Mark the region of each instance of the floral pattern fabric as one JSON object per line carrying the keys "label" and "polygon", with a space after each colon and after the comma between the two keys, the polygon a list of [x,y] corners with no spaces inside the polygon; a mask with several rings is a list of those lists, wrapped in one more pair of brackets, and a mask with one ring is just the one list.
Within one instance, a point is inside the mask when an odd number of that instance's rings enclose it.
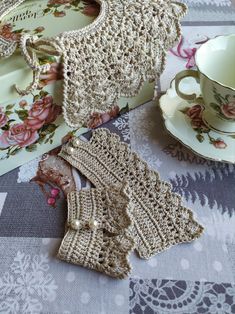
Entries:
{"label": "floral pattern fabric", "polygon": [[32,104],[28,104],[27,101],[21,100],[19,104],[20,109],[18,110],[14,109],[15,104],[9,104],[4,108],[0,106],[0,148],[2,151],[6,151],[6,159],[24,149],[31,152],[37,148],[37,144],[41,144],[47,142],[53,143],[53,137],[58,126],[55,122],[57,118],[62,112],[62,108],[55,103],[52,96],[50,96],[47,92],[42,90],[38,94],[34,95]]}
{"label": "floral pattern fabric", "polygon": [[53,277],[49,272],[48,257],[44,255],[37,255],[31,256],[22,252],[18,251],[8,271],[4,273],[2,277],[0,277],[0,313],[39,313],[42,309],[42,300],[48,302],[53,302],[56,298],[57,285]]}

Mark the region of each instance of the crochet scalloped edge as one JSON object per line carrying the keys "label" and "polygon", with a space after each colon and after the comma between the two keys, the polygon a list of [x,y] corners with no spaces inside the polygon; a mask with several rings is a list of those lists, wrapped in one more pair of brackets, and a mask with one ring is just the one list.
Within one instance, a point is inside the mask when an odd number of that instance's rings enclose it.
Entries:
{"label": "crochet scalloped edge", "polygon": [[[118,144],[122,146],[126,153],[134,157],[135,160],[144,167],[145,175],[146,178],[154,174],[155,178],[154,182],[150,181],[152,180],[147,181],[151,184],[151,190],[156,189],[155,185],[158,180],[160,187],[165,187],[164,193],[170,196],[169,202],[174,205],[176,200],[178,201],[177,208],[180,212],[188,214],[188,220],[198,228],[197,232],[191,235],[187,234],[188,238],[184,240],[180,241],[176,240],[171,243],[155,248],[154,251],[148,250],[144,253],[139,252],[139,256],[142,258],[147,259],[158,253],[171,247],[174,245],[187,242],[191,242],[196,239],[200,237],[204,230],[204,227],[195,220],[193,212],[188,208],[182,205],[182,198],[179,194],[172,192],[172,185],[169,183],[160,179],[159,173],[149,168],[147,163],[139,157],[137,153],[132,151],[125,143],[121,142],[119,135],[112,133],[107,129],[103,128],[99,128],[93,132],[92,136],[89,142],[84,142],[80,140],[83,146],[83,148],[90,145],[96,140],[101,140],[101,144],[103,141],[107,146],[107,142],[105,141],[104,134],[108,137],[112,139],[112,143],[118,142]],[[95,185],[101,186],[100,185],[106,186],[103,183],[98,181],[95,175],[91,175],[91,172],[84,167],[83,165],[79,164],[79,169],[83,175],[84,175]],[[64,146],[59,154],[63,158],[71,164],[72,166],[77,167],[77,160],[70,156],[66,151],[66,146]],[[144,183],[144,187],[147,188]],[[174,224],[177,230],[177,226]]]}
{"label": "crochet scalloped edge", "polygon": [[[136,97],[140,92],[146,82],[151,82],[155,81],[156,82],[159,78],[161,74],[165,69],[168,50],[179,40],[182,34],[181,25],[179,20],[186,15],[187,11],[187,5],[183,3],[175,1],[170,1],[169,5],[175,5],[181,7],[181,12],[173,17],[174,21],[175,19],[176,33],[177,35],[175,40],[169,41],[167,46],[162,49],[163,53],[162,54],[162,63],[161,61],[162,67],[160,75],[157,70],[154,75],[149,75],[151,74],[146,75],[146,80],[140,79],[140,83],[136,90],[131,93],[125,93],[117,92],[115,99],[116,101],[122,97],[130,98],[131,97]],[[84,117],[77,123],[73,123],[69,118],[67,113],[67,109],[69,106],[66,101],[66,87],[64,83],[63,90],[63,115],[64,119],[68,126],[72,128],[80,128],[82,124],[87,124],[90,117]],[[95,112],[100,113],[104,113],[104,110],[100,110],[95,108],[91,110],[90,114],[93,114]],[[115,103],[114,101],[107,105],[106,110],[111,110]],[[63,68],[63,74],[66,78],[67,73]],[[72,34],[76,33],[76,31],[67,32]],[[101,3],[104,0],[97,0]],[[89,29],[94,31],[94,27]],[[65,32],[62,36],[66,36]],[[107,14],[104,10],[103,12]],[[170,14],[167,12],[168,16]],[[156,96],[154,94],[154,99]]]}
{"label": "crochet scalloped edge", "polygon": [[[119,279],[123,279],[127,277],[131,271],[132,267],[129,261],[130,254],[132,253],[135,247],[135,243],[129,232],[126,230],[131,226],[132,222],[129,210],[130,208],[130,197],[128,185],[125,181],[124,183],[119,186],[113,186],[117,192],[118,192],[123,196],[126,201],[123,211],[128,220],[127,226],[122,229],[117,233],[112,233],[113,237],[109,238],[109,243],[108,247],[110,252],[112,252],[112,247],[118,247],[119,251],[118,252],[122,261],[123,266],[122,271],[118,271],[114,268],[108,265],[103,266],[103,265],[98,263],[93,265],[95,267],[89,267],[88,265],[84,265],[80,262],[72,257],[72,251],[76,248],[76,244],[78,241],[79,235],[79,231],[75,231],[68,227],[68,228],[58,250],[57,257],[58,258],[64,261],[79,265],[80,266],[84,266],[103,273],[112,277]],[[77,204],[77,197],[82,190],[80,192],[76,191],[69,193],[67,198],[68,202],[68,216],[67,223],[72,219],[76,219],[76,217],[73,217],[73,213],[78,211]],[[110,187],[109,188],[105,187],[99,189],[109,191]],[[104,225],[101,230],[107,230]],[[96,190],[96,188],[92,188],[91,190]],[[122,238],[125,243],[124,244]]]}
{"label": "crochet scalloped edge", "polygon": [[[146,177],[151,173],[155,174],[157,179],[160,183],[166,187],[165,193],[169,193],[171,203],[174,203],[174,197],[178,198],[179,206],[181,206],[177,209],[181,212],[185,212],[189,214],[188,222],[195,223],[198,227],[198,232],[191,235],[191,239],[187,239],[183,241],[174,241],[171,245],[161,246],[161,248],[155,250],[153,254],[152,250],[148,255],[142,256],[144,255],[139,254],[141,258],[148,259],[154,255],[168,249],[177,244],[189,243],[197,239],[202,235],[204,231],[204,227],[195,220],[193,211],[186,207],[182,205],[182,197],[178,193],[172,192],[172,185],[168,182],[161,179],[159,173],[155,171],[150,169],[146,161],[140,159],[137,153],[132,151],[125,143],[121,142],[120,136],[111,132],[105,128],[99,128],[93,132],[90,142],[83,142],[87,145],[97,139],[100,135],[104,132],[110,137],[114,140],[122,144],[128,154],[132,155],[138,163],[144,165],[145,169]],[[93,181],[91,178],[89,175],[89,178],[93,184]],[[150,188],[153,189],[153,186]],[[147,174],[146,172],[147,169]]]}

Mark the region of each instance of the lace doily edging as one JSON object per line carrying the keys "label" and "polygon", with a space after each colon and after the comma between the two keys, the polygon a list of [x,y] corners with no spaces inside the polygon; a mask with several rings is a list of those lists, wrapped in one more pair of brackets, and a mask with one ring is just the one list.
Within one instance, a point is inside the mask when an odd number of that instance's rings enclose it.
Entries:
{"label": "lace doily edging", "polygon": [[[200,237],[204,231],[204,227],[195,220],[193,212],[187,208],[182,205],[182,198],[179,194],[172,192],[172,187],[170,183],[161,180],[159,175],[157,172],[150,169],[145,161],[141,160],[137,154],[137,153],[131,151],[129,147],[120,141],[120,137],[116,134],[110,132],[109,130],[101,128],[94,131],[91,140],[88,142],[84,142],[80,140],[81,144],[86,146],[92,143],[97,140],[103,142],[106,146],[108,142],[104,140],[106,136],[112,138],[110,142],[118,142],[122,146],[125,151],[136,159],[140,165],[141,169],[145,168],[145,174],[147,183],[152,183],[152,189],[154,189],[157,181],[158,181],[160,185],[165,187],[165,193],[168,193],[168,200],[170,204],[175,205],[176,203],[177,209],[181,215],[186,216],[185,225],[184,224],[181,232],[182,238],[175,239],[175,241],[157,247],[153,250],[142,252],[138,251],[140,257],[146,259],[147,259],[162,251],[167,249],[174,245],[187,242],[191,242]],[[72,165],[78,169],[96,186],[104,186],[104,182],[99,181],[99,179],[88,170],[71,155],[67,154],[67,147],[63,146],[61,151],[59,155]],[[193,232],[185,232],[185,228],[186,230],[190,221]],[[153,181],[148,178],[153,177]],[[183,222],[183,219],[180,221]]]}

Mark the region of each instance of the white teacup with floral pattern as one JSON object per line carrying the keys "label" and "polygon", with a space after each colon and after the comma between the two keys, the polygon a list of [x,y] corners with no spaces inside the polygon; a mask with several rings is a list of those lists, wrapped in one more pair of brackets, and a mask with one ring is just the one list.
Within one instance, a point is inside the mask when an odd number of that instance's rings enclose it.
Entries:
{"label": "white teacup with floral pattern", "polygon": [[197,96],[195,94],[189,95],[185,94],[180,91],[180,83],[182,79],[189,76],[194,77],[200,84],[202,96],[204,101],[205,109],[203,113],[203,120],[210,128],[223,133],[235,133],[235,34],[231,35],[225,36],[220,36],[208,41],[199,48],[196,54],[196,59],[197,71],[191,70],[183,71],[176,75],[176,90],[178,95],[182,98],[188,100],[195,100]]}

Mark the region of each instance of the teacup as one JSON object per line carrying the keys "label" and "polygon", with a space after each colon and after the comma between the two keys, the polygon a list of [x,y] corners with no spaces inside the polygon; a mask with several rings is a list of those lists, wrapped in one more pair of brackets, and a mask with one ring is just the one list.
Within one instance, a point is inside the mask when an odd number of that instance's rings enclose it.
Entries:
{"label": "teacup", "polygon": [[177,94],[182,98],[189,101],[195,101],[197,96],[195,94],[189,95],[183,93],[180,89],[180,84],[181,80],[187,77],[194,77],[200,85],[202,95],[205,108],[203,114],[203,119],[209,128],[213,129],[222,133],[228,133],[235,134],[235,34],[231,35],[225,36],[220,36],[208,41],[199,48],[195,56],[197,71],[191,70],[185,70],[176,75],[175,81]]}

